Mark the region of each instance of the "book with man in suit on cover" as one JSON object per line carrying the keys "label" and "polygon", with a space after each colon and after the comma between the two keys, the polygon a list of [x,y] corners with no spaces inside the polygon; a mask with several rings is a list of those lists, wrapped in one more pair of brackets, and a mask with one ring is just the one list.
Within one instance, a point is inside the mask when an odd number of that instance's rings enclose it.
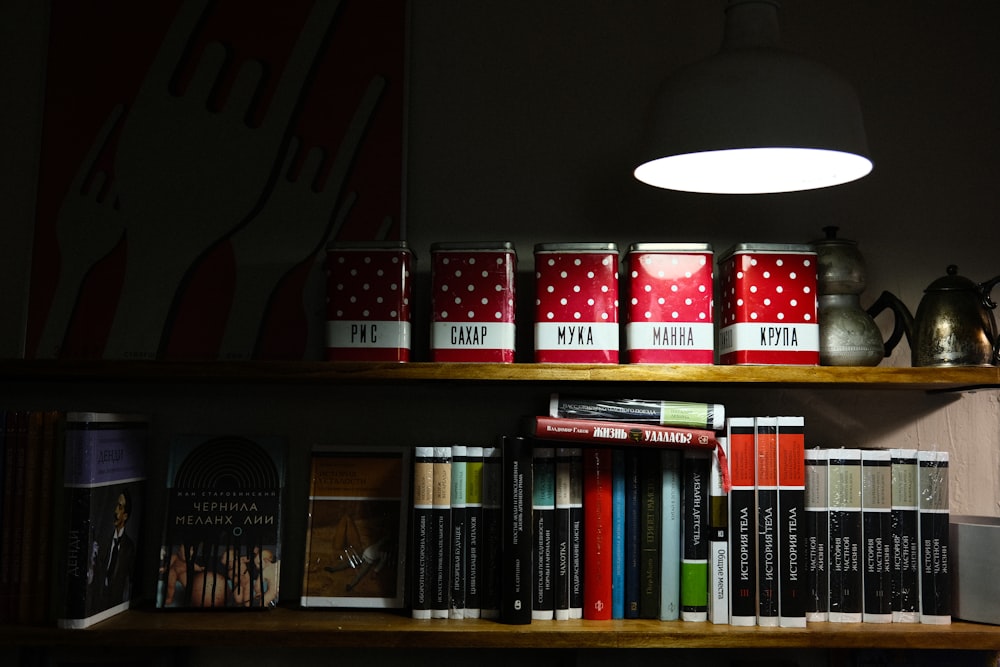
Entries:
{"label": "book with man in suit on cover", "polygon": [[284,438],[270,436],[250,437],[235,435],[182,435],[174,438],[170,445],[167,484],[167,513],[161,549],[156,605],[160,608],[240,608],[263,609],[275,607],[278,603],[281,558],[283,493],[286,454]]}
{"label": "book with man in suit on cover", "polygon": [[136,587],[136,562],[139,552],[146,483],[146,449],[148,437],[148,418],[139,415],[71,412],[66,414],[64,429],[63,519],[65,524],[60,536],[56,618],[58,626],[64,628],[84,628],[128,609]]}

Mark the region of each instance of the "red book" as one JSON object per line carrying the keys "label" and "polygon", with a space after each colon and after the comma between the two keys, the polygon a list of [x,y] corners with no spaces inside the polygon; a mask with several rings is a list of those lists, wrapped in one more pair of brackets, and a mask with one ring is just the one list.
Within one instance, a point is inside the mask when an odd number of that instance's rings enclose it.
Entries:
{"label": "red book", "polygon": [[597,447],[583,450],[584,464],[583,484],[584,490],[584,551],[583,555],[584,571],[584,599],[583,618],[594,620],[610,620],[612,616],[612,457],[611,448]]}
{"label": "red book", "polygon": [[538,439],[596,443],[655,448],[699,448],[714,449],[719,445],[714,431],[701,429],[626,422],[540,416],[526,418],[527,434]]}

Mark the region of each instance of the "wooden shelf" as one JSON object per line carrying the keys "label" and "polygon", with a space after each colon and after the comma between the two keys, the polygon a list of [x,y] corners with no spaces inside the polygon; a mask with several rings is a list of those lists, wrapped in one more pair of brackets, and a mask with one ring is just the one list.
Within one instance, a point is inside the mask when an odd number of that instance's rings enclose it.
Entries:
{"label": "wooden shelf", "polygon": [[614,364],[595,365],[514,363],[465,364],[420,362],[400,364],[324,362],[221,361],[189,362],[167,361],[84,361],[0,360],[0,380],[116,382],[274,383],[431,382],[438,381],[461,382],[665,382],[681,384],[753,384],[795,386],[840,386],[951,391],[955,390],[1000,387],[1000,367],[889,368],[879,367],[666,365]]}
{"label": "wooden shelf", "polygon": [[486,620],[416,621],[404,615],[373,611],[296,610],[283,608],[264,612],[179,612],[148,610],[127,612],[84,630],[61,630],[37,627],[0,627],[0,645],[42,646],[159,646],[320,647],[413,649],[488,648],[545,648],[568,649],[616,648],[711,648],[715,649],[804,648],[867,648],[1000,650],[1000,627],[959,622],[944,627],[913,624],[847,624],[815,623],[804,629],[768,628],[743,628],[705,623],[665,622],[649,620],[604,621],[537,621],[527,626],[509,626]]}

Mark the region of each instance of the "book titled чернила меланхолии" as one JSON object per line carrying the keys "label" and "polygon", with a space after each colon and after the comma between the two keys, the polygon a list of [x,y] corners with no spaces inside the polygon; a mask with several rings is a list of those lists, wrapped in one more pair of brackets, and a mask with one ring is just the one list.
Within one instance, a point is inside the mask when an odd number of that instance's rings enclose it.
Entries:
{"label": "book titled \u0447\u0435\u0440\u043d\u0438\u043b\u0430 \u043c\u0435\u043b\u0430\u043d\u0445\u043e\u043b\u0438\u0438", "polygon": [[167,487],[167,513],[162,544],[156,605],[161,608],[272,608],[278,603],[285,454],[285,441],[279,437],[207,436],[176,436],[170,445]]}

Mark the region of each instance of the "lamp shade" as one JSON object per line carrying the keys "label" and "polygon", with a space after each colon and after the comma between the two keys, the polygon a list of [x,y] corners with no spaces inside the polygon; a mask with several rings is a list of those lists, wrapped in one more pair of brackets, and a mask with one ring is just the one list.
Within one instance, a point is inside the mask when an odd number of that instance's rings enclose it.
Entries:
{"label": "lamp shade", "polygon": [[[681,70],[666,80],[653,101],[641,163],[634,171],[636,179],[657,187],[692,192],[738,194],[800,191],[845,183],[866,176],[872,170],[859,100],[850,84],[827,67],[776,46],[776,17],[772,28],[760,29],[752,11],[735,11],[752,5],[755,11],[777,12],[773,2],[733,2],[727,11],[727,42],[718,54]],[[751,29],[739,23],[750,19]],[[740,36],[730,40],[729,31]]]}

